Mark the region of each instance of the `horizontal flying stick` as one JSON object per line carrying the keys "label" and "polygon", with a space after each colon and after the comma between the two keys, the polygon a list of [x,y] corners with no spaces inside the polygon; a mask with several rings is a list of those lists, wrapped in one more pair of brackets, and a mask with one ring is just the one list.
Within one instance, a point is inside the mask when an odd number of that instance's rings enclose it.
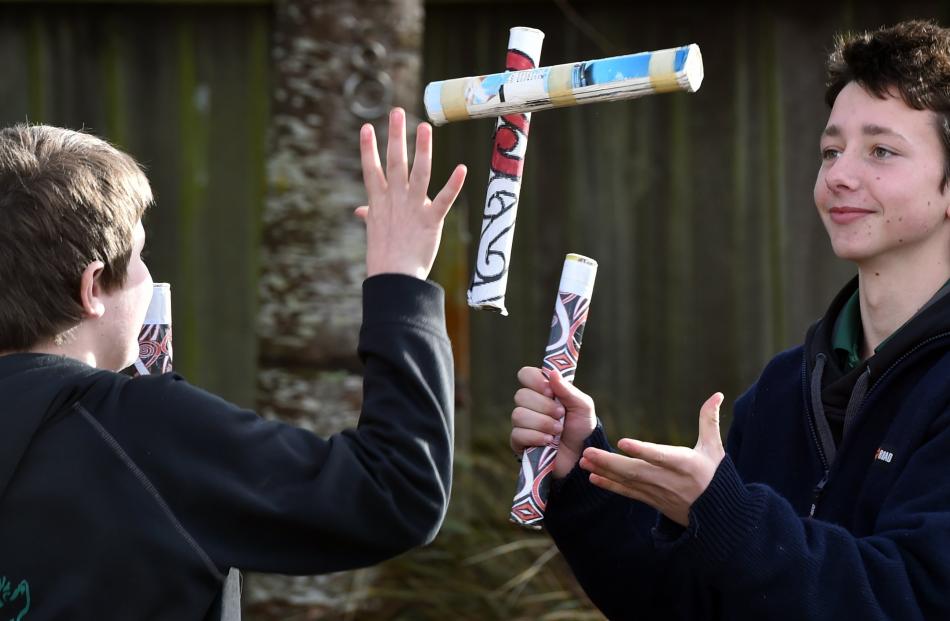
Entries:
{"label": "horizontal flying stick", "polygon": [[679,91],[694,92],[700,88],[704,74],[701,51],[695,43],[680,47],[526,70],[432,82],[425,87],[424,102],[430,122],[437,126],[454,121],[523,113],[556,107],[633,98],[659,93]]}
{"label": "horizontal flying stick", "polygon": [[[496,311],[506,316],[505,298],[511,252],[530,123],[531,113],[520,113],[499,117],[494,131],[489,179],[480,237],[477,250],[474,272],[467,296],[469,306],[476,309]],[[544,33],[534,28],[511,27],[506,60],[506,70],[513,71],[535,68],[539,63]]]}
{"label": "horizontal flying stick", "polygon": [[[574,253],[566,255],[563,267],[548,341],[542,365],[546,377],[551,370],[557,370],[567,382],[573,382],[585,327],[597,269],[597,261]],[[520,525],[532,528],[540,528],[549,495],[550,482],[559,445],[560,435],[547,446],[526,448],[523,453],[516,491],[510,511],[510,520]]]}

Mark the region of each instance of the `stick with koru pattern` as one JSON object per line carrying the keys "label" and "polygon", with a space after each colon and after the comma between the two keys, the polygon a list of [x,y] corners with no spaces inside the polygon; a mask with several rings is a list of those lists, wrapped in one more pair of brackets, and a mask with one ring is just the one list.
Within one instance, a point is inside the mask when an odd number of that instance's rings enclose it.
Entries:
{"label": "stick with koru pattern", "polygon": [[[597,269],[596,261],[577,254],[568,254],[564,263],[549,336],[541,371],[557,370],[565,380],[573,383]],[[559,444],[559,435],[548,446],[527,448],[523,454],[516,492],[510,512],[510,520],[526,527],[539,528],[543,520],[549,492],[550,480]]]}

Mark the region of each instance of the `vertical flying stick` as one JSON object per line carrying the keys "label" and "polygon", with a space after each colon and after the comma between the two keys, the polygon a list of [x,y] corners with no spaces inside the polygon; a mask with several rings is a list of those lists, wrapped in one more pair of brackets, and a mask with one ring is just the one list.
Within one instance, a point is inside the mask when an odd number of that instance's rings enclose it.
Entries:
{"label": "vertical flying stick", "polygon": [[[494,131],[489,180],[481,232],[472,280],[467,295],[468,305],[476,309],[496,311],[508,315],[504,304],[509,264],[530,122],[530,113],[517,113],[499,117]],[[539,62],[544,33],[533,28],[511,27],[506,60],[506,71],[515,71],[536,68]]]}
{"label": "vertical flying stick", "polygon": [[139,358],[134,362],[132,375],[162,374],[172,370],[172,360],[173,356],[170,287],[169,283],[154,283],[152,296],[139,337]]}
{"label": "vertical flying stick", "polygon": [[[543,371],[557,370],[566,381],[573,382],[598,264],[594,260],[577,254],[568,254],[565,258],[548,341],[542,366]],[[549,492],[550,478],[559,445],[559,435],[548,446],[527,448],[523,454],[516,492],[510,512],[510,520],[526,527],[539,528],[543,520]]]}

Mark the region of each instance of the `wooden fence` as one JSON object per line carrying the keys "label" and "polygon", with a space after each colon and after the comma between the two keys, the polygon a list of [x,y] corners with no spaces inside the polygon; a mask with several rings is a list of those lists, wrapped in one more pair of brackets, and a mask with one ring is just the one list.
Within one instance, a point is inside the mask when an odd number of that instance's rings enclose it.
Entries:
{"label": "wooden fence", "polygon": [[172,282],[176,364],[193,382],[248,406],[253,405],[256,367],[256,285],[259,212],[264,193],[264,165],[268,110],[269,3],[224,3],[203,1],[182,4],[134,2],[112,4],[0,2],[0,125],[28,121],[85,129],[106,138],[136,156],[146,166],[158,203],[145,219],[150,238],[148,262],[155,280]]}
{"label": "wooden fence", "polygon": [[[749,4],[683,2],[664,7],[625,2],[563,0],[514,2],[431,0],[427,4],[424,81],[500,70],[509,27],[526,24],[546,31],[542,65],[697,43],[703,51],[707,76],[700,92],[536,113],[533,120],[509,282],[508,317],[469,312],[463,302],[483,206],[492,123],[486,120],[454,124],[436,130],[437,177],[444,179],[456,161],[470,165],[470,181],[451,218],[435,275],[448,289],[465,408],[477,425],[506,421],[518,366],[540,362],[563,254],[576,251],[596,258],[601,265],[576,383],[597,397],[600,414],[618,431],[691,443],[698,404],[715,389],[734,399],[774,352],[797,343],[852,268],[833,259],[810,195],[818,163],[817,136],[828,114],[822,102],[822,60],[836,30],[866,28],[908,17],[946,17],[948,4],[936,2],[861,4],[807,1],[772,10]],[[268,118],[269,2],[182,2],[52,3],[0,2],[0,124],[30,120],[90,129],[135,154],[148,168],[159,202],[148,218],[153,276],[173,283],[177,365],[194,382],[249,406],[254,400],[257,249]]]}
{"label": "wooden fence", "polygon": [[[564,254],[573,251],[598,259],[600,266],[576,382],[593,396],[613,438],[620,433],[693,445],[700,403],[715,390],[725,391],[728,406],[752,382],[771,355],[796,343],[855,269],[833,257],[811,197],[819,163],[818,138],[829,113],[823,102],[824,58],[838,30],[874,28],[912,17],[942,19],[950,7],[947,3],[852,3],[806,1],[771,9],[757,3],[520,2],[442,2],[427,5],[424,81],[501,71],[510,26],[533,26],[545,32],[541,66],[697,43],[702,48],[706,76],[700,92],[537,112],[532,119],[508,288],[509,317],[459,311],[470,323],[472,421],[504,421],[510,412],[517,367],[540,362]],[[470,165],[470,179],[454,216],[461,250],[449,246],[440,258],[457,307],[463,307],[466,283],[455,283],[447,274],[469,273],[484,203],[493,120],[454,123],[436,130],[437,176],[444,178],[456,160]]]}

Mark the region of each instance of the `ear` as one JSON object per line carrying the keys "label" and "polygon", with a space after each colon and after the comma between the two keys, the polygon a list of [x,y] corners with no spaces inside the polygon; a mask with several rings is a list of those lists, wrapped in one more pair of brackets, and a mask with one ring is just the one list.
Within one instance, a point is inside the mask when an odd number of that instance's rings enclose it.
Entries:
{"label": "ear", "polygon": [[103,291],[99,281],[101,275],[105,265],[100,261],[94,261],[87,265],[82,274],[80,286],[80,299],[83,308],[84,318],[101,318],[105,311],[105,306],[102,299]]}

